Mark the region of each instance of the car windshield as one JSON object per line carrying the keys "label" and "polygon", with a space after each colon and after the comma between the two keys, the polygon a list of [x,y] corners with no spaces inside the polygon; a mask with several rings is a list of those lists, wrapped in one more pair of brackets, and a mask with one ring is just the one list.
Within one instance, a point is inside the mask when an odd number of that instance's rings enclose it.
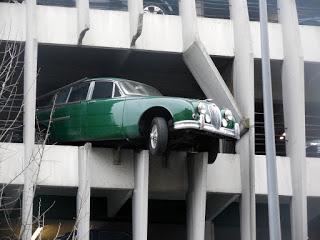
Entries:
{"label": "car windshield", "polygon": [[121,81],[118,83],[122,86],[121,87],[126,95],[134,95],[153,96],[162,96],[162,94],[156,89],[150,86],[144,84],[136,83],[138,82],[126,81]]}

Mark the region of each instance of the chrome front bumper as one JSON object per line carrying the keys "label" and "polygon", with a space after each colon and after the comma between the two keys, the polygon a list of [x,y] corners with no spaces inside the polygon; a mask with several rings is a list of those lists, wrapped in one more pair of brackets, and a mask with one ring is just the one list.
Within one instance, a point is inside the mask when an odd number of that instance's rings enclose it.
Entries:
{"label": "chrome front bumper", "polygon": [[182,121],[179,121],[174,123],[174,129],[177,130],[196,129],[202,131],[208,132],[214,134],[220,135],[237,139],[240,139],[240,128],[238,123],[235,123],[235,125],[234,129],[232,129],[221,127],[218,129],[216,128],[212,125],[204,122],[200,120],[201,121],[191,120],[186,120]]}

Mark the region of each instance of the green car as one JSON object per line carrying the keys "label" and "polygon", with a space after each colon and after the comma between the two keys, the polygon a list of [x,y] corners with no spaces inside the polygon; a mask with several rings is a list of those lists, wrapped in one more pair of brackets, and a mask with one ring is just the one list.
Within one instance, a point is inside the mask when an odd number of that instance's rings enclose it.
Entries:
{"label": "green car", "polygon": [[238,139],[240,134],[239,125],[235,120],[230,110],[226,109],[220,110],[212,101],[162,96],[160,92],[153,87],[140,83],[123,79],[111,78],[95,78],[93,79],[83,79],[40,97],[37,100],[37,118],[41,126],[49,128],[50,140],[58,143],[79,144],[85,142],[91,142],[96,145],[120,148],[149,148],[151,155],[162,155],[171,150],[202,151],[209,151],[209,162],[214,162],[219,149],[219,138]]}

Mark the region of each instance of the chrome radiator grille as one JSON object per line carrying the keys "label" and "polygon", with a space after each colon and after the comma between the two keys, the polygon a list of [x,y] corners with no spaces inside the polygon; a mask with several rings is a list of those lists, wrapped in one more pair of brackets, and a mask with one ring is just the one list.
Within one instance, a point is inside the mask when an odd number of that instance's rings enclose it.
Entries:
{"label": "chrome radiator grille", "polygon": [[210,104],[208,105],[208,109],[211,119],[211,123],[215,128],[219,129],[221,125],[221,116],[220,109],[214,104]]}

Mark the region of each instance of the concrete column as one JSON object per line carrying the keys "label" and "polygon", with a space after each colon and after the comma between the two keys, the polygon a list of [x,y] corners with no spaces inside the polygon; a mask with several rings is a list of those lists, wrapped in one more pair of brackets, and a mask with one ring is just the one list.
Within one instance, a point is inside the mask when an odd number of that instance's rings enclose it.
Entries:
{"label": "concrete column", "polygon": [[149,151],[143,150],[135,155],[135,162],[134,171],[135,185],[133,193],[132,211],[133,223],[133,240],[147,240],[148,220],[148,193],[149,171]]}
{"label": "concrete column", "polygon": [[82,41],[86,33],[89,29],[90,27],[89,8],[89,0],[78,0],[76,1],[77,13],[77,19],[78,37],[78,44],[81,45],[82,43]]}
{"label": "concrete column", "polygon": [[205,224],[206,202],[207,176],[208,153],[200,153],[196,154],[188,155],[187,163],[188,165],[188,182],[187,205],[187,240],[204,240],[205,234]]}
{"label": "concrete column", "polygon": [[78,173],[79,183],[77,195],[77,239],[82,240],[89,240],[90,226],[90,197],[91,193],[90,188],[90,158],[91,144],[87,143],[83,146],[79,147],[78,158],[79,159],[78,166]]}
{"label": "concrete column", "polygon": [[241,178],[242,192],[240,203],[240,213],[241,239],[256,240],[256,221],[255,198],[255,163],[254,165],[255,147],[254,118],[254,60],[250,27],[247,2],[246,0],[230,0],[230,8],[231,18],[233,22],[234,36],[234,47],[235,55],[233,67],[233,89],[235,98],[245,121],[244,125],[250,129],[237,143],[236,150],[240,155]]}
{"label": "concrete column", "polygon": [[143,22],[143,0],[128,0],[128,4],[130,31],[130,45],[131,47],[135,47],[136,41],[140,36],[142,32]]}
{"label": "concrete column", "polygon": [[307,224],[307,210],[306,187],[305,132],[305,98],[304,75],[304,63],[302,46],[300,36],[297,13],[296,4],[294,0],[278,0],[279,14],[279,19],[282,27],[283,49],[284,56],[282,72],[282,83],[284,115],[286,136],[286,147],[287,155],[291,161],[291,171],[293,195],[291,205],[291,218],[292,240],[306,240],[308,235]]}
{"label": "concrete column", "polygon": [[26,0],[26,37],[24,57],[24,99],[23,124],[24,160],[24,185],[23,192],[22,215],[22,219],[21,236],[23,240],[30,240],[32,235],[32,223],[33,207],[34,189],[36,182],[36,162],[33,152],[34,148],[35,124],[36,91],[37,63],[37,51],[38,47],[36,31],[36,0]]}

